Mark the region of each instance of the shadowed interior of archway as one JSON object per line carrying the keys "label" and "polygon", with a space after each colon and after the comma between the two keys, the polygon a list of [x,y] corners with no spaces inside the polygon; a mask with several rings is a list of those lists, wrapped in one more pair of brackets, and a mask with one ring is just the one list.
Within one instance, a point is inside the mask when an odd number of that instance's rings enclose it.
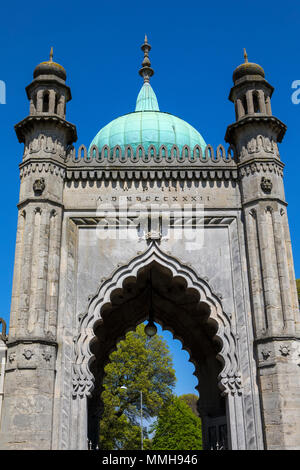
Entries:
{"label": "shadowed interior of archway", "polygon": [[[172,333],[174,338],[180,340],[184,349],[189,353],[191,362],[196,366],[194,374],[198,380],[197,388],[200,395],[198,407],[201,418],[209,417],[213,418],[225,415],[225,400],[218,387],[218,376],[221,371],[222,367],[218,354],[222,348],[220,340],[216,335],[218,324],[210,316],[210,306],[201,300],[198,290],[191,288],[187,288],[187,282],[183,277],[179,276],[174,277],[170,270],[154,261],[147,266],[141,268],[136,277],[127,277],[124,281],[122,287],[114,290],[110,297],[110,302],[102,306],[101,313],[101,320],[94,325],[95,338],[90,347],[95,359],[89,367],[95,378],[95,386],[92,396],[89,400],[89,422],[88,429],[89,439],[95,446],[98,441],[99,423],[102,409],[101,396],[105,365],[109,362],[109,356],[116,348],[119,341],[124,338],[127,332],[135,329],[137,325],[148,319],[150,303],[152,301],[154,321]],[[208,440],[203,436],[204,443]]]}

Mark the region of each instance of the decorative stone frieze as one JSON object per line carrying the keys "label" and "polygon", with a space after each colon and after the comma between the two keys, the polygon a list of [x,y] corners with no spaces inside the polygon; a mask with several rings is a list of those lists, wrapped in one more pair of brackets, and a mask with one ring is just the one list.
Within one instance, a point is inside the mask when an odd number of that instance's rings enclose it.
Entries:
{"label": "decorative stone frieze", "polygon": [[54,162],[38,161],[31,160],[30,162],[27,162],[20,165],[20,178],[21,180],[27,176],[31,174],[38,174],[36,175],[45,174],[45,175],[49,174],[53,175],[57,177],[64,178],[65,174],[65,169],[61,166]]}
{"label": "decorative stone frieze", "polygon": [[241,133],[242,127],[246,127],[250,124],[254,127],[258,124],[267,124],[275,133],[277,138],[277,142],[281,142],[283,138],[287,128],[285,124],[280,121],[279,119],[274,116],[265,116],[262,115],[258,116],[246,116],[243,118],[228,126],[225,137],[225,141],[229,143],[237,137]]}
{"label": "decorative stone frieze", "polygon": [[280,159],[277,141],[275,143],[274,139],[266,136],[259,135],[257,136],[253,136],[249,141],[245,140],[245,142],[241,144],[240,157],[240,161],[244,161],[256,157],[263,158],[267,158],[268,156],[272,156],[272,158]]}
{"label": "decorative stone frieze", "polygon": [[28,116],[17,124],[15,125],[15,129],[18,139],[20,143],[25,143],[27,134],[31,132],[36,129],[37,124],[41,124],[50,123],[57,127],[62,129],[65,133],[67,141],[67,144],[71,144],[77,140],[77,135],[75,126],[64,119],[58,116],[50,115],[40,115],[36,114],[33,116]]}
{"label": "decorative stone frieze", "polygon": [[273,173],[282,177],[283,175],[283,167],[284,167],[283,163],[279,162],[270,161],[264,160],[266,161],[261,161],[257,160],[259,161],[252,161],[245,163],[239,165],[239,173],[242,177],[250,175],[253,175],[257,173]]}
{"label": "decorative stone frieze", "polygon": [[271,367],[275,367],[278,361],[286,361],[292,364],[297,364],[298,360],[298,351],[300,343],[300,339],[295,337],[287,337],[283,335],[282,337],[269,337],[261,338],[256,341],[258,352],[259,366],[263,368],[273,366]]}
{"label": "decorative stone frieze", "polygon": [[28,340],[23,339],[8,345],[8,359],[6,369],[10,371],[17,369],[34,369],[43,368],[43,363],[46,363],[48,367],[54,367],[54,361],[57,347],[55,343],[35,340],[35,342],[31,342]]}

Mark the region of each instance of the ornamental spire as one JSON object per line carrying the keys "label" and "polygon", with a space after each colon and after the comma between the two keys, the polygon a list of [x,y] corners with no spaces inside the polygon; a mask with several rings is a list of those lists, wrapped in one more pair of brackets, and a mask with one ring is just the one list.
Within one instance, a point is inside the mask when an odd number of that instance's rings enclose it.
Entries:
{"label": "ornamental spire", "polygon": [[248,63],[248,57],[245,47],[244,49],[244,59],[245,63]]}
{"label": "ornamental spire", "polygon": [[149,44],[147,39],[147,35],[145,35],[145,38],[144,43],[141,47],[141,48],[144,53],[144,61],[143,59],[141,70],[140,68],[139,73],[144,79],[144,83],[149,83],[150,78],[154,73],[153,69],[151,67],[151,63],[148,55],[151,48],[150,44]]}

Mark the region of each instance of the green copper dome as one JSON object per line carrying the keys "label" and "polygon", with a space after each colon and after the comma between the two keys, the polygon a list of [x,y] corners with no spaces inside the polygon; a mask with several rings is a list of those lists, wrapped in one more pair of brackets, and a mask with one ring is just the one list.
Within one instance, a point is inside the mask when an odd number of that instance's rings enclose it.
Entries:
{"label": "green copper dome", "polygon": [[150,84],[145,82],[141,89],[137,99],[135,112],[124,115],[112,121],[100,130],[89,146],[96,145],[100,151],[105,144],[111,148],[118,145],[124,150],[127,145],[131,145],[135,151],[138,145],[143,145],[146,150],[150,145],[154,145],[158,151],[161,145],[166,145],[170,152],[172,145],[177,145],[180,151],[185,144],[192,148],[198,144],[204,150],[206,143],[198,131],[185,121],[171,114],[159,111],[159,108],[156,96]]}
{"label": "green copper dome", "polygon": [[112,121],[100,130],[91,143],[90,148],[94,145],[98,146],[99,151],[106,145],[112,148],[118,145],[124,152],[126,145],[131,145],[134,150],[141,144],[147,150],[150,145],[154,145],[158,153],[160,146],[165,145],[169,152],[174,144],[179,147],[180,152],[184,145],[188,145],[191,149],[196,145],[200,145],[204,151],[206,145],[204,140],[198,131],[185,121],[173,115],[160,111],[156,96],[149,82],[150,77],[154,74],[149,58],[149,52],[151,48],[146,35],[144,43],[141,47],[144,53],[144,59],[139,74],[144,78],[144,83],[137,97],[135,112],[123,115]]}

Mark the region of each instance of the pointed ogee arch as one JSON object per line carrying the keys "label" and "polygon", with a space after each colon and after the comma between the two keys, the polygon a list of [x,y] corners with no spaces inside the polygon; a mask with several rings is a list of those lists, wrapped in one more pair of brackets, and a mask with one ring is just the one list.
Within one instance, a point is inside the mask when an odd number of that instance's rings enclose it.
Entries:
{"label": "pointed ogee arch", "polygon": [[222,347],[217,356],[223,367],[218,377],[218,385],[223,395],[241,391],[241,375],[239,369],[236,348],[236,341],[230,323],[230,316],[223,310],[221,302],[217,295],[213,293],[207,282],[199,278],[191,267],[183,264],[173,257],[166,254],[160,249],[156,241],[152,241],[146,251],[132,259],[127,265],[117,268],[110,278],[102,281],[97,293],[89,298],[89,305],[87,311],[79,318],[79,333],[74,340],[75,346],[75,361],[73,371],[73,396],[91,396],[94,386],[95,379],[89,365],[96,359],[91,350],[91,344],[96,338],[94,329],[101,319],[101,311],[103,306],[110,303],[113,291],[122,288],[124,280],[129,277],[136,277],[141,267],[145,267],[155,261],[160,265],[169,269],[174,277],[179,276],[185,279],[188,288],[196,289],[199,293],[201,302],[205,303],[209,306],[210,312],[209,318],[215,320],[218,327],[215,337],[220,341]]}

